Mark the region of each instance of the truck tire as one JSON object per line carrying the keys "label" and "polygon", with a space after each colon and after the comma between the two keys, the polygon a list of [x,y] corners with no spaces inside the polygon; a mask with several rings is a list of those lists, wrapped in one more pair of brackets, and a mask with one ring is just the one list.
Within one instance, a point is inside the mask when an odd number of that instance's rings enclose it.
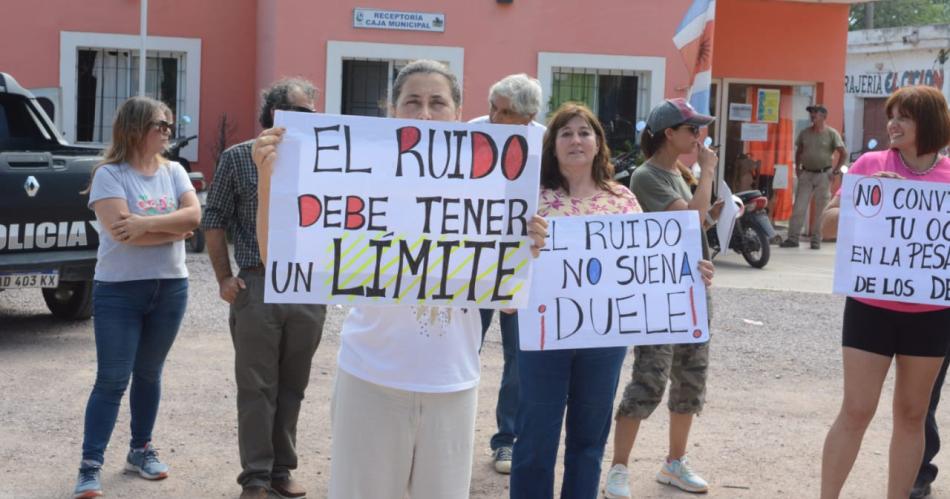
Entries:
{"label": "truck tire", "polygon": [[93,301],[92,295],[93,281],[79,281],[77,282],[61,282],[57,288],[48,288],[42,289],[43,298],[48,308],[55,317],[67,320],[84,320],[91,317]]}
{"label": "truck tire", "polygon": [[203,252],[206,244],[204,231],[200,228],[196,228],[192,237],[186,240],[186,246],[188,250],[195,253],[199,253]]}

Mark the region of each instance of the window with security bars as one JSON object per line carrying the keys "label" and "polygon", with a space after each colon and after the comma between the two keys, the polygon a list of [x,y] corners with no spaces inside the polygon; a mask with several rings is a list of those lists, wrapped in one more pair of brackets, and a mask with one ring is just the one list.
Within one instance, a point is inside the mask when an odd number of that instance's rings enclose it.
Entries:
{"label": "window with security bars", "polygon": [[386,117],[388,111],[388,99],[395,79],[401,69],[411,62],[410,60],[393,60],[379,59],[354,58],[343,60],[341,103],[341,112],[345,115],[352,115]]}
{"label": "window with security bars", "polygon": [[638,139],[635,123],[646,118],[646,114],[649,110],[648,80],[642,73],[626,70],[554,67],[552,77],[552,94],[549,100],[550,110],[554,111],[562,104],[570,101],[582,103],[591,109],[601,122],[606,134],[608,145],[614,154],[636,150]]}
{"label": "window with security bars", "polygon": [[[138,94],[139,66],[139,52],[135,50],[100,48],[79,48],[77,60],[77,97],[76,142],[106,143],[111,140],[113,118],[118,107],[127,99]],[[146,51],[146,95],[164,102],[172,111],[179,126],[183,126],[179,119],[179,112],[185,109],[186,90],[185,67],[186,54],[182,52],[154,51]]]}

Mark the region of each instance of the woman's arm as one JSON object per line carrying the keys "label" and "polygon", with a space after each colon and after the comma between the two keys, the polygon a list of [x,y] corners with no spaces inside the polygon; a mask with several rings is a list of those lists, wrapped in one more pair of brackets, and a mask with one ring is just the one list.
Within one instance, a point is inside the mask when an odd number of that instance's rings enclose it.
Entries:
{"label": "woman's arm", "polygon": [[[184,239],[190,234],[190,230],[186,230],[175,233],[165,232],[150,232],[138,234],[134,234],[127,228],[127,224],[119,225],[123,220],[128,220],[134,217],[140,219],[153,217],[142,217],[130,214],[127,202],[124,198],[106,198],[93,202],[93,209],[103,228],[108,231],[113,240],[120,243],[138,246],[146,246],[164,244]],[[193,192],[189,192],[194,198],[197,206],[197,200]]]}
{"label": "woman's arm", "polygon": [[826,207],[821,216],[820,230],[823,235],[826,231],[831,231],[837,233],[838,222],[840,213],[840,195],[835,195]]}
{"label": "woman's arm", "polygon": [[252,150],[253,159],[258,169],[258,203],[256,221],[257,238],[261,260],[266,266],[267,260],[268,236],[269,204],[270,182],[276,157],[276,151],[285,131],[285,128],[271,128],[263,131],[255,141]]}
{"label": "woman's arm", "polygon": [[163,233],[180,234],[188,232],[198,227],[201,215],[199,201],[194,191],[188,191],[181,195],[179,208],[173,212],[161,215],[143,216],[132,214],[128,211],[127,204],[125,212],[120,213],[119,218],[110,225],[112,231],[122,231],[129,235],[129,239],[134,239],[149,233]]}

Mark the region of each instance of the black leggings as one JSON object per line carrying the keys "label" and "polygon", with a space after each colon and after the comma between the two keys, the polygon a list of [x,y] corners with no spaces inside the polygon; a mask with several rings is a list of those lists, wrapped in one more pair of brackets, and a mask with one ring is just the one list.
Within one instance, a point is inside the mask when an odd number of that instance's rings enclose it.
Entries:
{"label": "black leggings", "polygon": [[945,357],[950,346],[950,308],[930,312],[912,313],[895,311],[866,304],[849,297],[845,306],[842,339],[842,345],[890,357],[897,355],[936,357]]}

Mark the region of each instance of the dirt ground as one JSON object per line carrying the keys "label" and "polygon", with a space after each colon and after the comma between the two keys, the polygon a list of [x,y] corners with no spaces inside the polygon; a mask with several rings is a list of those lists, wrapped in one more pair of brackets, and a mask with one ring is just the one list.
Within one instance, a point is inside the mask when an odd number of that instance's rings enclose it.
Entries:
{"label": "dirt ground", "polygon": [[[694,425],[690,450],[693,467],[711,482],[710,498],[817,498],[822,440],[838,408],[840,393],[840,321],[843,299],[833,295],[716,288],[707,408]],[[80,455],[83,410],[95,375],[95,355],[91,321],[67,324],[55,321],[47,314],[37,291],[0,292],[0,470],[4,479],[0,497],[69,498]],[[166,365],[162,406],[154,437],[163,459],[172,467],[170,479],[152,483],[121,472],[128,432],[127,405],[122,408],[102,476],[107,497],[237,497],[240,491],[235,481],[238,471],[233,353],[226,323],[227,308],[218,298],[206,255],[190,255],[191,299],[186,320]],[[308,488],[311,498],[325,497],[328,482],[330,438],[329,407],[343,308],[331,307],[324,338],[314,360],[311,383],[299,422],[298,445],[301,466],[295,475]],[[494,409],[502,364],[501,345],[496,323],[488,338],[483,354],[471,498],[507,498],[507,477],[492,471],[488,442],[494,431]],[[891,376],[843,497],[875,498],[884,496],[890,423]],[[644,426],[631,463],[635,498],[687,497],[682,493],[658,484],[652,479],[666,453],[667,418],[662,406]],[[933,497],[950,497],[950,481],[938,478]],[[935,464],[947,469],[950,453],[939,454]],[[629,377],[630,356],[620,385]],[[950,424],[944,409],[938,421]],[[604,468],[608,467],[611,449],[608,445]]]}

